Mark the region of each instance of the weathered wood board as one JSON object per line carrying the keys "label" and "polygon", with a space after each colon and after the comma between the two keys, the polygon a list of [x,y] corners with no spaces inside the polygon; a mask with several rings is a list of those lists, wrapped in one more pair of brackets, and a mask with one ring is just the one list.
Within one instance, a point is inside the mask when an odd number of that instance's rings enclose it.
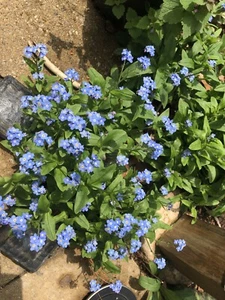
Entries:
{"label": "weathered wood board", "polygon": [[[225,230],[216,226],[211,225],[201,221],[197,221],[197,224],[191,225],[192,217],[184,216],[174,224],[172,229],[166,232],[159,241],[159,246],[166,259],[169,259],[178,270],[218,300],[225,300]],[[186,246],[181,252],[177,252],[174,243],[174,239],[184,239],[186,242]]]}

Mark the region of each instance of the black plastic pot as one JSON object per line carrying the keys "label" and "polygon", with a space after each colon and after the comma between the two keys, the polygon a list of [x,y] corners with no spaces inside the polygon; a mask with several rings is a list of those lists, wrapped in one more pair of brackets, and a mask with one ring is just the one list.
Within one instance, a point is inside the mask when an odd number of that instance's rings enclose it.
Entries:
{"label": "black plastic pot", "polygon": [[53,250],[57,248],[57,243],[47,240],[45,246],[38,252],[30,251],[30,235],[34,233],[32,230],[27,230],[26,235],[21,239],[17,239],[14,235],[8,236],[10,227],[3,226],[0,230],[0,252],[9,258],[14,262],[30,272],[36,272],[44,262],[51,254]]}
{"label": "black plastic pot", "polygon": [[7,76],[3,78],[0,77],[0,137],[5,138],[8,128],[13,126],[15,123],[19,123],[24,120],[21,119],[22,116],[20,107],[21,101],[21,97],[25,95],[29,95],[31,94],[28,89],[17,80],[11,76]]}
{"label": "black plastic pot", "polygon": [[112,291],[108,284],[107,286],[102,287],[101,289],[94,293],[89,296],[86,300],[137,300],[136,296],[135,296],[131,290],[124,286],[123,286],[121,290],[118,294]]}

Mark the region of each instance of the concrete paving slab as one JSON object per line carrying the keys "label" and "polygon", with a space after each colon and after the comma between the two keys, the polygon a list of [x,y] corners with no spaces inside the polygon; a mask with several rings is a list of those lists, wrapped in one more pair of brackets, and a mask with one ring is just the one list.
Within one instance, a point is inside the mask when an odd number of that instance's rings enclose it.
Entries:
{"label": "concrete paving slab", "polygon": [[[76,250],[76,254],[74,254],[74,250],[68,250],[58,249],[54,255],[35,273],[25,273],[19,278],[6,285],[0,292],[0,299],[5,300],[82,300],[89,292],[89,281],[92,279],[97,279],[104,284],[109,283],[115,280],[120,279],[122,283],[132,289],[136,295],[137,299],[141,299],[144,293],[140,288],[137,282],[140,274],[140,270],[137,264],[132,259],[127,262],[125,261],[121,262],[121,274],[117,274],[117,275],[100,270],[94,274],[90,269],[89,260],[81,258],[79,251]],[[16,289],[18,290],[18,294],[16,293]]]}
{"label": "concrete paving slab", "polygon": [[[25,270],[11,261],[11,260],[0,253],[0,287],[1,287],[7,284],[15,278],[25,273]],[[1,296],[0,298],[1,300]]]}

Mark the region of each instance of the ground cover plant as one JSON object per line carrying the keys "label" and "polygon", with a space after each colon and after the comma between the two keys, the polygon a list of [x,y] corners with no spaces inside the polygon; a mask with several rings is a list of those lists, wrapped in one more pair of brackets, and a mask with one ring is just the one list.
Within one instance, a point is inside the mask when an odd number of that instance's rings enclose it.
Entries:
{"label": "ground cover plant", "polygon": [[[192,1],[165,1],[159,10],[149,9],[147,16],[138,17],[134,11],[128,9],[126,27],[133,39],[129,47],[122,50],[121,58],[122,62],[121,66],[113,67],[109,76],[105,78],[91,67],[88,71],[90,82],[83,82],[79,90],[74,90],[72,80],[79,80],[79,74],[72,68],[65,72],[67,78],[63,80],[43,73],[43,58],[47,53],[47,47],[42,44],[25,48],[24,58],[31,71],[32,79],[26,79],[27,84],[33,94],[20,99],[24,115],[23,122],[9,129],[7,133],[7,140],[1,144],[13,153],[18,164],[18,170],[10,177],[0,178],[0,223],[11,227],[11,232],[21,239],[29,227],[36,229],[36,233],[30,237],[30,251],[39,251],[45,244],[46,238],[57,241],[60,246],[67,248],[70,244],[82,247],[82,256],[93,260],[96,269],[102,266],[113,272],[119,272],[119,267],[112,262],[125,257],[140,250],[143,236],[153,241],[156,228],[169,228],[160,221],[157,211],[162,205],[170,210],[174,202],[180,200],[196,219],[198,206],[209,206],[213,215],[224,213],[225,180],[223,175],[225,167],[225,127],[224,112],[225,104],[224,73],[224,51],[225,39],[220,25],[225,3],[207,6],[205,1]],[[145,279],[151,292],[157,292],[162,286],[157,278],[152,279],[141,278],[140,283],[146,288]],[[173,244],[180,252],[185,246],[184,237],[177,237]],[[157,266],[161,270],[165,265],[165,259],[157,257],[151,271]],[[100,287],[97,282],[92,282],[91,289],[95,290]],[[121,286],[118,282],[113,287],[116,292]],[[177,14],[174,19],[174,8]],[[211,17],[219,21],[214,22]]]}

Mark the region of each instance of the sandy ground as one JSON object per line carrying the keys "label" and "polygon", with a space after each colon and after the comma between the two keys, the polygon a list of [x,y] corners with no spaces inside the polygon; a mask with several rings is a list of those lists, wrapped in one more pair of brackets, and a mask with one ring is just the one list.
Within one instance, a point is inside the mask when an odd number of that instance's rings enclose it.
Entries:
{"label": "sandy ground", "polygon": [[27,41],[31,40],[37,43],[43,43],[47,44],[49,51],[47,57],[61,69],[65,70],[72,67],[76,69],[80,72],[82,78],[85,78],[87,67],[92,66],[98,69],[102,73],[107,74],[112,65],[113,53],[117,46],[113,35],[105,31],[105,22],[93,6],[92,0],[18,0],[0,0],[0,76],[12,75],[21,81],[21,75],[29,74],[27,67],[24,62],[22,57],[24,47],[27,46]]}

